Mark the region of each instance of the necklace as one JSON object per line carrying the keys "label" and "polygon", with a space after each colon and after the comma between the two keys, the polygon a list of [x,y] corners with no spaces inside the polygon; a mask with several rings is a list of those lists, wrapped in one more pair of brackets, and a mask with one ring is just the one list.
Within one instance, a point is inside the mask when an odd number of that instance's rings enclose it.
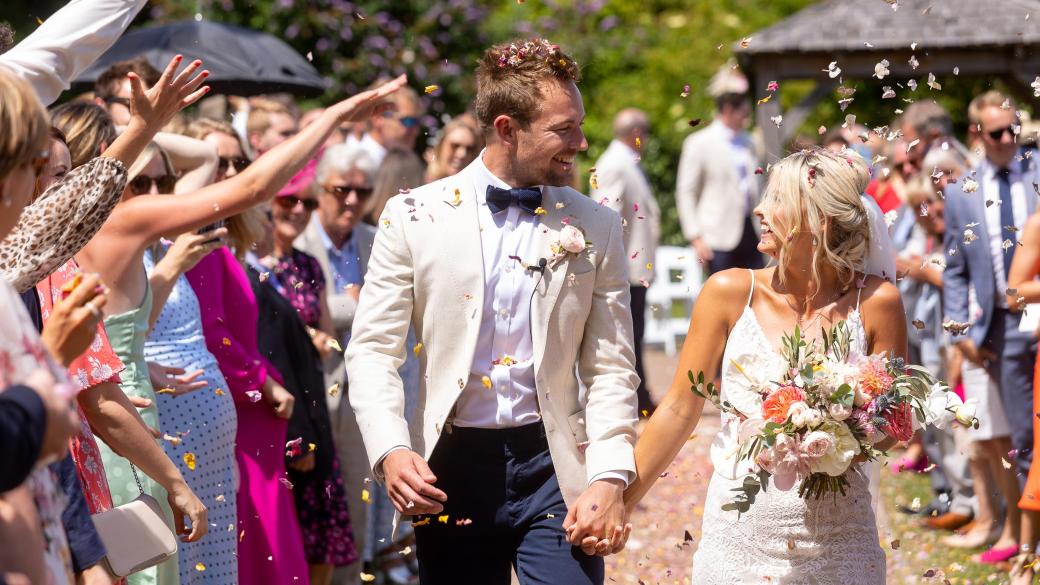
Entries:
{"label": "necklace", "polygon": [[791,303],[786,294],[783,297],[788,306],[796,313],[796,321],[799,328],[803,333],[811,327],[815,326],[823,314],[824,309],[829,307],[846,294],[850,289],[846,287],[836,293],[824,304],[819,307],[816,311],[810,312],[810,315],[816,314],[808,323],[804,323],[805,317],[799,309]]}

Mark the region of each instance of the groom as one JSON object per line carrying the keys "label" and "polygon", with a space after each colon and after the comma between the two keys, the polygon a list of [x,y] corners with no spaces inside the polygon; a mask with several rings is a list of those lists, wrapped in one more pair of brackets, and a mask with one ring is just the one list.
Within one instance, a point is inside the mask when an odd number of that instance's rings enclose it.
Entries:
{"label": "groom", "polygon": [[[413,516],[423,585],[455,583],[508,584],[513,566],[521,583],[601,584],[604,576],[602,557],[623,547],[623,490],[635,477],[633,449],[637,416],[629,291],[619,215],[566,186],[574,182],[575,156],[588,147],[581,128],[585,114],[577,83],[579,66],[559,48],[540,38],[491,47],[478,63],[476,110],[488,147],[461,173],[392,198],[380,220],[346,356],[350,402],[355,411],[373,469],[401,513]],[[404,419],[404,396],[398,371],[407,350],[416,352],[421,360],[422,390],[411,430]],[[421,343],[404,347],[410,321]],[[587,554],[570,543],[582,543]]]}

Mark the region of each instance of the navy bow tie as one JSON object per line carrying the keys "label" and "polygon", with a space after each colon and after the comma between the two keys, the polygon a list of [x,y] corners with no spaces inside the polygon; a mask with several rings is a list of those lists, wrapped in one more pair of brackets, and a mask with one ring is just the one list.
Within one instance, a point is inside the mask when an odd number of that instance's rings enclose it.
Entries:
{"label": "navy bow tie", "polygon": [[503,189],[488,185],[486,195],[486,201],[492,213],[496,214],[514,204],[527,213],[534,215],[542,203],[542,194],[538,188],[525,188]]}

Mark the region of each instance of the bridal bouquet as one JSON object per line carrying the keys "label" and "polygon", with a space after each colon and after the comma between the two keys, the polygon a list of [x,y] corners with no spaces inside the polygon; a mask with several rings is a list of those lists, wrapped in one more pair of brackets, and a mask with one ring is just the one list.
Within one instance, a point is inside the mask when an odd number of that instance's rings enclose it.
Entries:
{"label": "bridal bouquet", "polygon": [[818,497],[827,494],[844,494],[849,483],[846,475],[856,460],[873,460],[885,454],[877,446],[888,438],[907,442],[921,425],[930,424],[941,428],[955,420],[965,425],[977,425],[972,404],[963,404],[954,392],[920,366],[905,364],[902,358],[883,355],[868,356],[852,351],[850,330],[844,322],[823,331],[822,343],[807,344],[799,328],[783,336],[783,370],[775,372],[776,380],[761,382],[753,379],[735,362],[731,363],[762,397],[760,411],[745,414],[723,399],[717,387],[699,374],[688,373],[694,392],[740,420],[737,459],[750,461],[757,473],[746,476],[734,500],[722,508],[745,513],[772,476],[775,487],[786,492],[797,484],[801,498]]}

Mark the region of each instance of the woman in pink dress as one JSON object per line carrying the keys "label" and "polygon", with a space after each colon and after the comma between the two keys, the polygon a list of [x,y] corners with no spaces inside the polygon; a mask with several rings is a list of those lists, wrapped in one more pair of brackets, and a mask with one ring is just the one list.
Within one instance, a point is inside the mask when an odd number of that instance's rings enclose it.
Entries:
{"label": "woman in pink dress", "polygon": [[257,303],[245,270],[228,248],[220,248],[203,259],[186,275],[198,298],[207,348],[216,358],[235,403],[238,419],[236,455],[240,478],[237,503],[239,541],[238,550],[240,583],[266,583],[274,585],[309,583],[308,568],[292,493],[285,466],[286,431],[293,407],[293,397],[282,385],[277,372],[260,354],[257,345]]}

